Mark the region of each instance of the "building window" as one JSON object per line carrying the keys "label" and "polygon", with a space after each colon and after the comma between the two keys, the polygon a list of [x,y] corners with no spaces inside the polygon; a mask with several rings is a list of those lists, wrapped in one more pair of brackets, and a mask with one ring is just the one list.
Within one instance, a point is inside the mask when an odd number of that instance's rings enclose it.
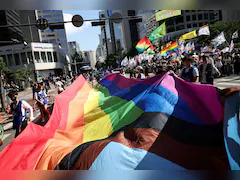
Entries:
{"label": "building window", "polygon": [[53,16],[51,15],[44,15],[43,18],[51,18]]}
{"label": "building window", "polygon": [[27,64],[27,60],[26,55],[25,53],[21,53],[21,56],[22,64]]}
{"label": "building window", "polygon": [[190,10],[185,10],[185,12],[190,12]]}
{"label": "building window", "polygon": [[199,14],[198,16],[198,20],[203,20],[202,14]]}
{"label": "building window", "polygon": [[57,17],[61,17],[63,15],[61,14],[55,14],[52,16]]}
{"label": "building window", "polygon": [[191,21],[191,17],[188,15],[187,17],[186,15],[186,20],[189,21]]}
{"label": "building window", "polygon": [[46,13],[51,13],[53,11],[51,10],[44,10],[41,12]]}
{"label": "building window", "polygon": [[12,54],[8,54],[10,55],[7,55],[8,59],[8,64],[9,66],[13,66],[13,58]]}
{"label": "building window", "polygon": [[55,52],[53,52],[54,62],[58,62],[57,53]]}
{"label": "building window", "polygon": [[65,38],[65,33],[60,33],[62,34],[58,34],[58,36],[64,36]]}
{"label": "building window", "polygon": [[50,33],[54,32],[52,31],[54,30],[48,29],[46,30],[45,31],[45,32]]}
{"label": "building window", "polygon": [[192,28],[192,24],[187,24],[187,28]]}
{"label": "building window", "polygon": [[54,37],[56,35],[54,34],[50,34],[46,35],[46,37]]}
{"label": "building window", "polygon": [[184,29],[184,25],[180,25],[176,27],[176,30],[180,30]]}
{"label": "building window", "polygon": [[53,62],[52,56],[51,52],[47,52],[48,62]]}
{"label": "building window", "polygon": [[27,52],[27,54],[30,64],[34,63],[33,62],[33,57],[32,52]]}
{"label": "building window", "polygon": [[41,52],[41,57],[43,62],[46,63],[47,61],[45,52]]}
{"label": "building window", "polygon": [[176,19],[176,23],[183,23],[184,21],[184,20],[183,16],[178,17]]}
{"label": "building window", "polygon": [[167,22],[167,26],[174,25],[174,19],[169,19]]}
{"label": "building window", "polygon": [[193,27],[198,27],[196,23],[195,24],[194,22]]}
{"label": "building window", "polygon": [[204,14],[204,20],[208,20],[208,14]]}
{"label": "building window", "polygon": [[16,66],[20,65],[20,59],[19,54],[14,54],[15,64]]}
{"label": "building window", "polygon": [[213,12],[212,14],[211,12],[210,16],[210,20],[214,20],[215,17]]}
{"label": "building window", "polygon": [[196,15],[192,15],[192,20],[195,21],[196,21]]}
{"label": "building window", "polygon": [[34,56],[36,61],[39,63],[40,61],[40,57],[39,52],[34,52]]}

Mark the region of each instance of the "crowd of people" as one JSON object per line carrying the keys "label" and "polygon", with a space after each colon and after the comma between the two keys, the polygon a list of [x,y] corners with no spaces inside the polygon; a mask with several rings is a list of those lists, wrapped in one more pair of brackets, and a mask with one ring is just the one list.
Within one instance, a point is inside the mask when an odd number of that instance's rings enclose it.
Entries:
{"label": "crowd of people", "polygon": [[137,67],[135,68],[122,67],[123,70],[119,72],[123,74],[125,72],[130,72],[130,78],[143,79],[149,77],[151,72],[152,75],[157,75],[169,71],[173,71],[177,75],[186,81],[204,84],[212,84],[213,86],[214,79],[219,77],[226,76],[233,74],[240,75],[240,52],[233,54],[228,53],[224,54],[215,54],[211,53],[207,54],[183,54],[179,57],[175,58],[163,59],[159,60],[158,57],[154,57],[151,61],[147,60],[140,62],[142,63],[137,63]]}
{"label": "crowd of people", "polygon": [[[158,56],[154,56],[151,60],[146,60],[141,62],[137,62],[136,67],[132,68],[124,67],[119,68],[119,73],[123,75],[129,74],[129,78],[139,79],[143,79],[169,71],[173,72],[178,76],[186,81],[194,83],[209,84],[213,85],[214,79],[218,77],[224,76],[228,76],[232,74],[240,75],[240,52],[233,54],[228,53],[224,54],[183,54],[179,57],[172,59],[163,59],[159,60]],[[65,77],[58,77],[52,76],[43,78],[41,82],[32,82],[32,89],[33,99],[37,104],[40,110],[42,122],[45,122],[45,113],[49,119],[50,117],[50,113],[48,109],[48,92],[51,88],[50,84],[52,83],[58,90],[58,94],[65,90],[64,84],[70,79],[72,83],[77,77],[75,74],[72,79]],[[14,127],[16,130],[16,137],[23,131],[27,124],[26,112],[29,111],[30,115],[29,120],[33,120],[33,109],[26,101],[18,99],[18,91],[10,91],[16,88],[13,83],[7,85],[6,89],[10,90],[9,91],[8,96],[11,101],[11,105],[7,109],[7,113],[12,113],[14,118]],[[112,73],[114,68],[110,67],[104,70],[93,70],[81,73],[91,84],[94,80],[98,82],[103,78]]]}

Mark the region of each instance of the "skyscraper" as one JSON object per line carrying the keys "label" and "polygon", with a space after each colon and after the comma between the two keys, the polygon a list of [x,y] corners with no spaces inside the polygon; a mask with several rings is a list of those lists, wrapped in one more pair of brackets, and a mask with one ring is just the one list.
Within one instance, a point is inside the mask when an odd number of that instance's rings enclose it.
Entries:
{"label": "skyscraper", "polygon": [[[40,41],[46,43],[52,43],[60,45],[62,50],[67,54],[68,52],[68,46],[65,29],[64,27],[63,29],[59,29],[51,30],[50,29],[42,30],[39,31],[40,37]],[[53,23],[62,22],[64,21],[63,16],[63,14],[62,10],[36,10],[36,15],[37,19],[42,18],[47,19],[49,23]]]}
{"label": "skyscraper", "polygon": [[[39,33],[37,28],[34,24],[33,26],[22,26],[21,28],[24,40],[29,43],[32,42],[40,42]],[[36,23],[36,18],[35,11],[33,10],[21,10],[19,11],[20,19],[21,24],[31,24]]]}
{"label": "skyscraper", "polygon": [[[18,26],[14,27],[4,28],[0,28],[0,46],[2,46],[12,44],[10,41],[12,41],[12,39],[16,39],[19,41],[23,41],[23,36],[21,28]],[[15,10],[0,10],[0,25],[16,25],[21,23],[20,20],[20,18],[19,11]],[[5,41],[4,43],[2,42]]]}
{"label": "skyscraper", "polygon": [[155,14],[155,10],[137,10],[136,13],[137,16],[141,16],[142,18],[142,22],[138,23],[137,27],[138,27],[139,38],[142,39],[143,37],[147,35],[147,25],[149,22],[150,17],[151,17]]}
{"label": "skyscraper", "polygon": [[[137,27],[137,23],[135,20],[123,19],[121,23],[114,23],[108,20],[106,20],[106,24],[105,26],[106,32],[106,36],[108,48],[108,54],[117,54],[121,56],[124,52],[126,53],[130,50],[135,46],[139,39]],[[111,17],[113,13],[119,13],[123,15],[121,16],[135,16],[135,11],[133,10],[105,10],[105,16],[106,18],[110,18]]]}

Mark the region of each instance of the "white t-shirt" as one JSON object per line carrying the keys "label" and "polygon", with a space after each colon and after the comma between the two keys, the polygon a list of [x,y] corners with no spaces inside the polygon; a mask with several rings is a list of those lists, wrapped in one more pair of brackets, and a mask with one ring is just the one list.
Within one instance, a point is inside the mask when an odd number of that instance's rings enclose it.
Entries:
{"label": "white t-shirt", "polygon": [[[33,120],[34,119],[33,114],[33,109],[26,101],[22,100],[22,108],[21,106],[22,115],[24,115],[27,109],[28,110],[30,111],[30,119]],[[17,104],[17,106],[19,102],[18,100]]]}

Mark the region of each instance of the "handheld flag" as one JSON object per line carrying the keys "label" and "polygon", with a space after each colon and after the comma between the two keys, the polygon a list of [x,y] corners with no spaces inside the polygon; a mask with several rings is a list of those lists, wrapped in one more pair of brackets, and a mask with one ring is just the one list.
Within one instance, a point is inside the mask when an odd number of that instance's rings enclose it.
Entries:
{"label": "handheld flag", "polygon": [[136,46],[136,48],[138,51],[139,52],[145,52],[143,51],[147,50],[147,48],[151,46],[151,43],[147,37],[145,36],[144,38],[140,40]]}
{"label": "handheld flag", "polygon": [[180,37],[178,41],[186,40],[195,38],[196,36],[197,38],[197,33],[195,29],[194,31],[192,31],[188,33],[184,34],[181,36]]}
{"label": "handheld flag", "polygon": [[179,52],[178,45],[178,44],[179,43],[175,42],[173,43],[169,46],[165,48],[161,51],[161,55],[163,56],[167,56],[170,55],[175,52]]}
{"label": "handheld flag", "polygon": [[151,46],[147,49],[147,53],[150,54],[155,54],[155,50],[154,52],[155,48],[152,46]]}
{"label": "handheld flag", "polygon": [[224,43],[225,41],[226,43],[225,35],[224,37],[224,32],[221,32],[216,38],[212,40],[213,45],[216,47]]}
{"label": "handheld flag", "polygon": [[150,34],[149,39],[151,41],[152,41],[161,37],[162,37],[166,35],[166,26],[165,22],[163,23]]}
{"label": "handheld flag", "polygon": [[234,48],[234,43],[232,39],[231,41],[229,52],[230,51],[231,53]]}
{"label": "handheld flag", "polygon": [[200,28],[198,32],[198,36],[204,35],[208,35],[209,37],[210,33],[209,27],[210,26],[206,25],[201,27]]}
{"label": "handheld flag", "polygon": [[237,39],[238,37],[238,29],[237,31],[233,33],[232,38],[233,39]]}

